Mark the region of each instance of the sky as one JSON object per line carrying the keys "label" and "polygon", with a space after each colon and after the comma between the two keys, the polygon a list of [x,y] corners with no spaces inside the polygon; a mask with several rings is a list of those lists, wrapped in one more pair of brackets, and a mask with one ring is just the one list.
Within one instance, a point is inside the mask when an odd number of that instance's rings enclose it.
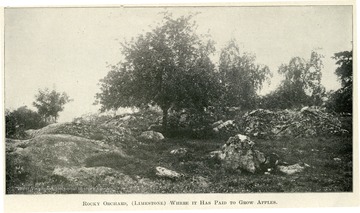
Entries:
{"label": "sky", "polygon": [[162,16],[159,12],[167,11],[172,12],[174,16],[185,15],[191,12],[200,12],[194,19],[198,25],[197,33],[202,34],[208,32],[216,43],[217,55],[230,39],[236,39],[242,52],[249,52],[256,55],[256,63],[268,65],[274,76],[270,85],[266,85],[260,93],[265,94],[276,88],[282,78],[277,73],[278,67],[284,63],[288,63],[291,58],[297,56],[309,59],[312,49],[324,55],[323,61],[324,65],[322,82],[327,90],[337,89],[341,86],[334,72],[336,68],[335,61],[331,57],[338,52],[352,49],[352,6],[280,6],[276,7],[178,7],[174,8],[154,7],[143,8],[139,7],[85,8],[15,8],[5,9],[5,108],[14,109],[25,105],[33,109],[32,102],[39,89],[48,88],[67,93],[74,100],[66,105],[64,111],[60,113],[59,121],[70,121],[74,118],[98,110],[100,106],[93,106],[95,94],[100,91],[99,80],[107,75],[109,70],[108,66],[119,62],[122,58],[120,46],[120,42],[130,39],[150,30],[160,21]]}

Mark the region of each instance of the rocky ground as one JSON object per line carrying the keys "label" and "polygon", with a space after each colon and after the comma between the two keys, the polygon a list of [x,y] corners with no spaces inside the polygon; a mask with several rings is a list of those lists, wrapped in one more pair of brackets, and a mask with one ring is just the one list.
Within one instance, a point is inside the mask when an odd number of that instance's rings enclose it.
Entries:
{"label": "rocky ground", "polygon": [[[264,192],[337,192],[352,191],[352,138],[349,127],[352,119],[346,119],[342,121],[344,129],[340,134],[328,134],[320,135],[311,133],[305,137],[296,137],[290,134],[286,137],[266,138],[253,136],[260,125],[256,117],[256,125],[251,126],[251,138],[233,126],[236,122],[219,122],[214,125],[216,135],[210,139],[192,139],[186,136],[182,137],[170,138],[149,129],[152,124],[158,124],[160,114],[155,113],[137,114],[105,118],[97,118],[90,120],[78,119],[73,122],[50,125],[39,130],[27,131],[28,139],[24,140],[6,139],[6,189],[8,194],[97,193],[218,193],[232,192],[241,193]],[[242,134],[235,133],[229,138],[216,137],[227,125],[231,125],[231,131],[238,131]],[[321,113],[323,120],[330,119],[338,125],[337,120]],[[342,130],[339,126],[331,124],[330,129]],[[255,112],[251,115],[256,115],[261,112]],[[295,131],[293,125],[290,130]],[[268,117],[270,112],[265,112]],[[222,123],[227,123],[219,128]]]}

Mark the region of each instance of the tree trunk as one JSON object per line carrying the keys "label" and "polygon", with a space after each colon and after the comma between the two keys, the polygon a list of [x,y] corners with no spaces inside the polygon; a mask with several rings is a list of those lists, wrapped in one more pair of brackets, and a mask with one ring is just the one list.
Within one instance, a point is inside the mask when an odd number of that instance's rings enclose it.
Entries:
{"label": "tree trunk", "polygon": [[163,113],[162,126],[163,130],[167,130],[168,115],[168,111],[169,107],[163,107],[162,109]]}

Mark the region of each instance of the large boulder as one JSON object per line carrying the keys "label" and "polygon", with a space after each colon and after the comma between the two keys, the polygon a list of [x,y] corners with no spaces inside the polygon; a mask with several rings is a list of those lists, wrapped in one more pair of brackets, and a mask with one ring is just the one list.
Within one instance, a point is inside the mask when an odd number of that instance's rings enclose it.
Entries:
{"label": "large boulder", "polygon": [[156,141],[161,141],[165,138],[164,137],[161,133],[153,131],[145,131],[144,133],[143,131],[139,137],[139,139],[147,140]]}
{"label": "large boulder", "polygon": [[254,173],[261,170],[261,164],[265,163],[266,159],[263,153],[257,150],[254,150],[254,142],[250,140],[250,138],[244,135],[238,134],[233,137],[230,137],[227,142],[223,145],[222,149],[223,157],[223,165],[228,168],[235,170],[244,170],[249,172]]}
{"label": "large boulder", "polygon": [[6,143],[7,157],[18,156],[26,156],[34,167],[42,168],[44,170],[51,171],[55,168],[61,166],[84,166],[86,159],[103,153],[114,152],[124,157],[128,157],[121,149],[113,145],[110,145],[102,141],[92,140],[80,137],[70,135],[51,134],[40,135],[34,138],[27,140],[11,140],[7,139]]}

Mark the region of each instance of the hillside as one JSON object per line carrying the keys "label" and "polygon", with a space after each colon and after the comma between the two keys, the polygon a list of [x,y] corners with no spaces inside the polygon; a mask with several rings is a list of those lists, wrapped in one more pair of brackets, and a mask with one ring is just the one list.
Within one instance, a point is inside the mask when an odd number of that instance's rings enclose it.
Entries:
{"label": "hillside", "polygon": [[[181,136],[163,132],[164,138],[161,134],[148,129],[160,124],[160,114],[150,111],[111,117],[80,118],[68,123],[53,124],[38,130],[27,131],[28,138],[24,140],[6,139],[6,192],[10,194],[97,193],[220,193],[228,192],[235,193],[269,192],[339,192],[352,191],[352,150],[351,119],[341,119],[309,108],[310,117],[302,112],[274,112],[254,111],[241,117],[235,116],[232,122],[224,121],[214,124],[213,132],[204,132],[209,135],[206,139],[190,137],[185,130]],[[274,127],[280,128],[282,133],[274,135]],[[270,126],[266,119],[271,119],[274,126]],[[280,116],[284,113],[289,117]],[[329,135],[328,130],[333,132]],[[281,127],[277,121],[281,122]]]}

